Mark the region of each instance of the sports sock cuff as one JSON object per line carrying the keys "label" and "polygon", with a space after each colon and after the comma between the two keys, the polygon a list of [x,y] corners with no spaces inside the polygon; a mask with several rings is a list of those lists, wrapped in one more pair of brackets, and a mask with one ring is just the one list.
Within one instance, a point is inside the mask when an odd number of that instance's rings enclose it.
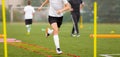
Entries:
{"label": "sports sock cuff", "polygon": [[26,27],[29,27],[29,25],[26,25]]}
{"label": "sports sock cuff", "polygon": [[58,35],[54,35],[54,38],[59,38]]}
{"label": "sports sock cuff", "polygon": [[59,39],[58,35],[54,35],[54,41],[56,48],[60,48],[59,43]]}

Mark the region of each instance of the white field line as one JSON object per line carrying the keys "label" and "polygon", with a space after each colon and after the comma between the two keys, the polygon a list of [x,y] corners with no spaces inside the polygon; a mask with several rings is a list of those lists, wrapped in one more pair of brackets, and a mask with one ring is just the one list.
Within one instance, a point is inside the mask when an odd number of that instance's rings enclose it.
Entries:
{"label": "white field line", "polygon": [[109,57],[120,56],[120,54],[100,54],[100,56],[107,57]]}

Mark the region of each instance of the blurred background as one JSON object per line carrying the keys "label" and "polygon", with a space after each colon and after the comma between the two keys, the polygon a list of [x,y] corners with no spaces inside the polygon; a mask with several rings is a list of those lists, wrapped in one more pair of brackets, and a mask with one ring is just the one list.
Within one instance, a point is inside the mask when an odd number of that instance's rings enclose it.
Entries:
{"label": "blurred background", "polygon": [[[108,1],[110,0],[99,0],[97,1],[98,3],[98,22],[101,23],[119,23],[120,21],[120,16],[119,18],[120,14],[120,6],[119,8],[120,2],[119,4],[120,0]],[[26,6],[27,0],[6,0],[6,8],[7,18],[7,22],[20,22],[24,20],[23,17],[23,7]],[[83,18],[83,22],[93,22],[93,1],[95,0],[82,0],[85,2],[85,6],[82,13]],[[34,21],[39,22],[47,21],[44,19],[48,19],[46,18],[47,16],[47,8],[46,10],[44,9],[43,11],[39,12],[36,10],[36,14],[34,20]],[[32,2],[32,6],[37,7],[39,7],[44,0],[31,0]],[[68,12],[66,13],[65,14],[64,21],[67,22],[71,22],[70,15],[70,13]],[[0,14],[0,21],[2,21],[2,17]],[[1,8],[1,1],[0,4],[0,11],[2,11]]]}
{"label": "blurred background", "polygon": [[[32,5],[35,9],[36,10],[35,14],[33,21],[35,21],[32,23],[34,23],[32,27],[31,35],[30,36],[26,36],[26,29],[24,23],[24,18],[23,9],[25,5],[26,7],[27,1],[28,0],[6,0],[6,8],[7,34],[8,37],[13,37],[22,41],[30,44],[34,44],[40,46],[46,47],[52,50],[55,50],[52,37],[50,36],[49,40],[45,38],[44,32],[46,27],[49,27],[47,19],[48,6],[50,5],[46,5],[40,12],[36,9],[41,5],[41,3],[46,0],[30,0],[32,1]],[[74,38],[70,36],[71,31],[72,29],[72,25],[73,25],[70,12],[66,12],[64,16],[63,23],[60,34],[61,38],[60,37],[61,42],[61,46],[65,53],[69,53],[78,55],[81,57],[93,57],[93,38],[89,38],[90,34],[93,34],[93,26],[94,28],[93,21],[94,23],[93,14],[94,14],[93,7],[94,0],[83,0],[85,4],[83,9],[81,12],[82,20],[82,22],[80,18],[80,22],[79,24],[81,27],[81,22],[83,27],[78,29],[80,29],[80,35],[82,35],[78,38]],[[98,6],[97,26],[97,34],[110,34],[108,35],[115,34],[120,34],[120,0],[97,0]],[[101,55],[111,54],[113,54],[109,56],[111,56],[120,57],[120,47],[119,42],[120,44],[120,38],[114,39],[116,38],[97,38],[97,56],[100,57],[104,57]],[[36,52],[31,52],[32,49],[28,51],[28,50],[17,48],[13,46],[9,45],[8,44],[9,56],[10,57],[40,57],[40,55],[35,53]],[[0,1],[0,34],[3,34],[2,25],[2,11],[1,0]],[[0,57],[4,57],[3,56],[4,53],[2,52],[4,48],[2,43],[0,43]],[[31,47],[28,44],[27,48]],[[36,51],[39,49],[35,49]],[[60,57],[64,57],[66,56],[62,56]],[[53,47],[51,47],[52,45]],[[35,48],[34,46],[33,48]],[[40,52],[39,50],[38,52]],[[19,51],[16,51],[17,50]],[[46,54],[46,51],[45,52]]]}

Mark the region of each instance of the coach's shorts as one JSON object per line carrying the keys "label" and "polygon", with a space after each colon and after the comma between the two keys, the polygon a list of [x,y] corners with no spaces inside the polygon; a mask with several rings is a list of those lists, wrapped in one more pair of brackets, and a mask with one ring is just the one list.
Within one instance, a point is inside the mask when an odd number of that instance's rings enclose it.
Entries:
{"label": "coach's shorts", "polygon": [[25,24],[27,25],[32,24],[32,19],[25,19]]}
{"label": "coach's shorts", "polygon": [[50,24],[55,23],[56,22],[59,29],[62,23],[63,17],[64,16],[60,17],[55,17],[49,16],[48,20]]}

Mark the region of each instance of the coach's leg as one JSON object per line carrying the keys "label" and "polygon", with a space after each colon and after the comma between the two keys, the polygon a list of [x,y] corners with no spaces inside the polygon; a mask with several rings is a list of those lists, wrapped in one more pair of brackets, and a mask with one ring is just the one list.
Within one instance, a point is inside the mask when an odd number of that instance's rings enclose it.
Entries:
{"label": "coach's leg", "polygon": [[80,36],[79,33],[79,29],[78,25],[80,18],[80,13],[78,12],[76,12],[77,20],[77,36],[79,37]]}
{"label": "coach's leg", "polygon": [[74,29],[75,31],[74,26],[73,24],[72,33],[73,34],[75,33]]}
{"label": "coach's leg", "polygon": [[77,17],[75,13],[75,12],[70,13],[72,14],[72,19],[73,23],[72,34],[76,34],[77,32]]}

